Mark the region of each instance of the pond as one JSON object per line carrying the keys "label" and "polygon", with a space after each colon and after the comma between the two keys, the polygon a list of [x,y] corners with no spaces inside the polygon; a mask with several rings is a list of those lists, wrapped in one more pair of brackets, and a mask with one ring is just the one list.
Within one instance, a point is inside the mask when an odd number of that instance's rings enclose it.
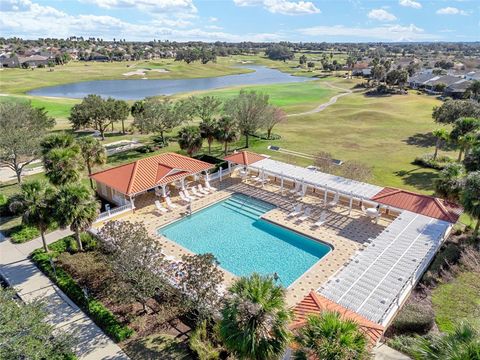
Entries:
{"label": "pond", "polygon": [[55,97],[76,98],[82,98],[90,94],[95,94],[105,97],[112,97],[117,99],[130,100],[138,100],[149,96],[168,95],[173,95],[179,93],[222,88],[235,86],[300,82],[314,80],[311,78],[295,76],[273,69],[262,66],[256,66],[252,65],[246,67],[253,70],[251,73],[204,78],[169,80],[171,79],[150,79],[99,80],[73,83],[36,89],[28,92],[31,95]]}

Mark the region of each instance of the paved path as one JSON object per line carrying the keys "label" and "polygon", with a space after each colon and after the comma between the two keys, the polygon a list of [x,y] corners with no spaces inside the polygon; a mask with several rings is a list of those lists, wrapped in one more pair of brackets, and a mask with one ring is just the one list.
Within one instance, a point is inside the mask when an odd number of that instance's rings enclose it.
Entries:
{"label": "paved path", "polygon": [[411,358],[397,351],[383,343],[379,343],[373,350],[374,360],[411,360]]}
{"label": "paved path", "polygon": [[332,85],[329,83],[324,83],[324,85],[326,85],[330,87],[330,88],[339,89],[346,92],[334,96],[327,102],[319,105],[315,108],[311,110],[305,112],[292,114],[289,114],[288,117],[289,117],[314,114],[322,111],[329,106],[332,105],[337,102],[337,100],[341,97],[349,95],[353,93],[353,91],[348,89],[343,88]]}
{"label": "paved path", "polygon": [[[75,350],[79,359],[86,360],[97,360],[101,359],[116,360],[129,360],[128,356],[109,338],[55,285],[28,259],[28,255],[34,250],[41,247],[42,243],[40,238],[31,241],[23,244],[14,244],[0,234],[0,273],[17,292],[21,299],[26,302],[39,298],[43,299],[47,305],[48,315],[47,320],[57,328],[72,333],[76,343]],[[47,242],[51,243],[71,233],[67,230],[58,230],[47,235]]]}

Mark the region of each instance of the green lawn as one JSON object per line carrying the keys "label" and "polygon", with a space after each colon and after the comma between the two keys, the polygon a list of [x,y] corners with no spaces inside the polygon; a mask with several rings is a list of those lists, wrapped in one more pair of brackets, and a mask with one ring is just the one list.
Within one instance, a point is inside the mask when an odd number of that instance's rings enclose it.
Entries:
{"label": "green lawn", "polygon": [[440,330],[446,332],[453,330],[454,324],[464,320],[472,322],[477,325],[480,325],[480,285],[478,273],[472,272],[464,272],[449,282],[438,286],[432,293],[432,300],[436,316],[436,322]]}

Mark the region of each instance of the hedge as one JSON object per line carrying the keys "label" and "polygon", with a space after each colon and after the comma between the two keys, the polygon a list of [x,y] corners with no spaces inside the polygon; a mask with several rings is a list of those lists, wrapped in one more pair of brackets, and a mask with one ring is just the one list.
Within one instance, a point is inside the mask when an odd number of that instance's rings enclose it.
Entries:
{"label": "hedge", "polygon": [[433,327],[435,318],[433,310],[427,306],[423,306],[413,303],[411,303],[404,306],[399,313],[392,324],[392,327],[396,334],[426,334]]}
{"label": "hedge", "polygon": [[41,249],[36,250],[32,253],[31,257],[34,263],[73,301],[110,337],[117,342],[123,341],[133,335],[133,330],[119,323],[111,312],[99,301],[90,297],[88,299],[85,297],[82,289],[69,274],[60,268],[53,269],[50,262],[51,258],[55,259],[59,254],[70,250],[74,247],[75,241],[70,235],[53,243],[49,247],[51,253],[46,253]]}

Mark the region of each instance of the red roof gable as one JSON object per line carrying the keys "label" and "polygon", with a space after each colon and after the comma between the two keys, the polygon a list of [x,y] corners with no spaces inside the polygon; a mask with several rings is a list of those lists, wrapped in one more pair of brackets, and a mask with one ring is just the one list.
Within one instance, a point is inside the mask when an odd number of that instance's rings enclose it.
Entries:
{"label": "red roof gable", "polygon": [[208,170],[214,166],[212,164],[178,154],[172,153],[166,153],[138,160],[132,163],[122,165],[92,174],[91,178],[112,188],[126,195],[130,195],[154,188],[156,186],[169,183],[184,177]]}
{"label": "red roof gable", "polygon": [[342,318],[352,320],[358,323],[360,330],[365,333],[369,341],[370,346],[374,347],[385,331],[384,327],[371,321],[344,307],[328,299],[313,291],[297,304],[293,310],[295,318],[291,326],[292,329],[298,329],[306,324],[307,315],[318,315],[325,311],[338,312]]}
{"label": "red roof gable", "polygon": [[224,160],[235,163],[241,165],[250,165],[261,160],[265,159],[267,157],[248,151],[240,151],[242,152],[237,152],[232,154],[225,157],[224,156]]}
{"label": "red roof gable", "polygon": [[457,221],[461,213],[462,209],[455,204],[449,203],[441,199],[404,190],[386,187],[370,199],[379,203],[407,210],[430,217],[454,223]]}

